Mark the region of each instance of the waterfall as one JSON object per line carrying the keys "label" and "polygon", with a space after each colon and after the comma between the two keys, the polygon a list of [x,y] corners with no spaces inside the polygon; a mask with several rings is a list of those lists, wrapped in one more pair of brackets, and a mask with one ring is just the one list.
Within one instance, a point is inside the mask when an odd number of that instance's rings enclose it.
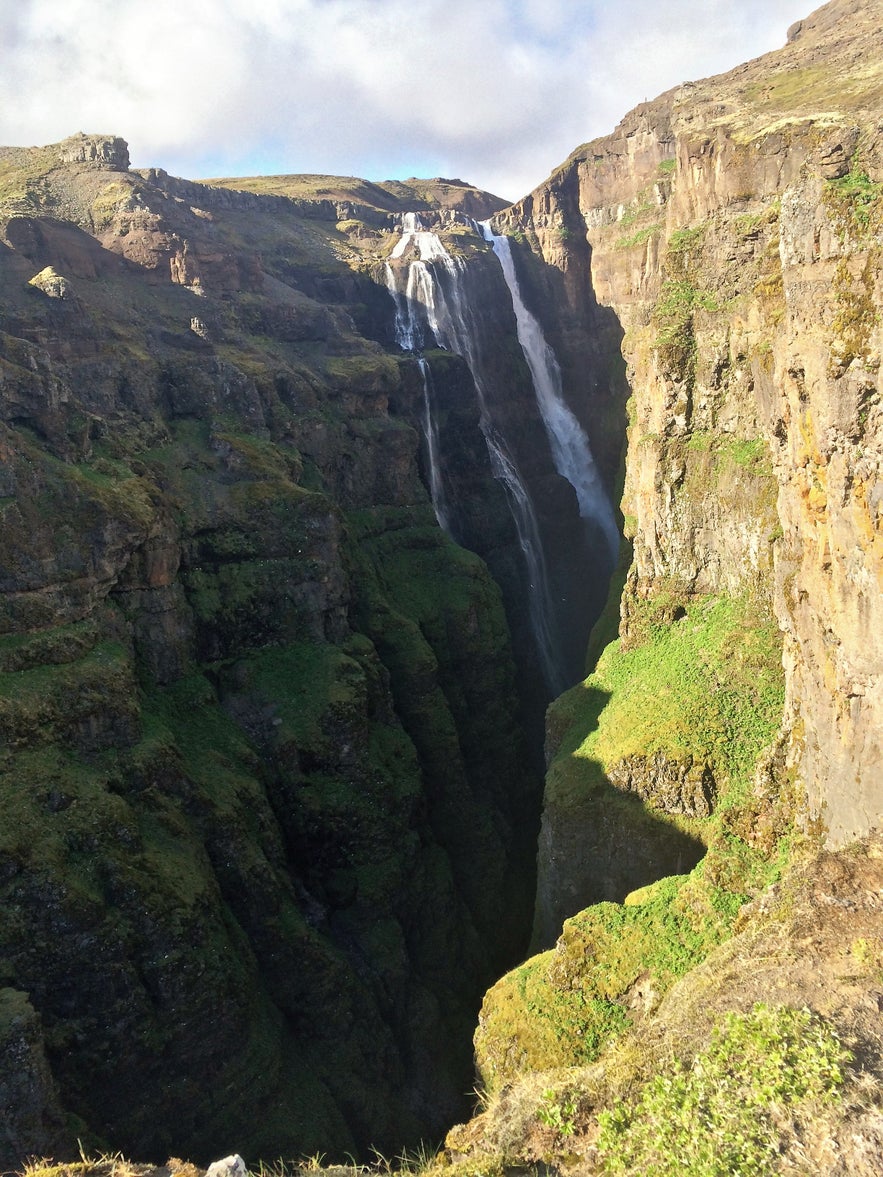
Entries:
{"label": "waterfall", "polygon": [[[478,398],[480,427],[488,450],[492,475],[503,484],[527,569],[528,614],[547,686],[554,696],[571,685],[561,667],[554,627],[555,607],[536,511],[516,462],[489,409],[486,377],[479,350],[477,325],[464,289],[465,266],[461,258],[452,257],[436,234],[426,231],[416,214],[404,214],[402,235],[386,264],[386,282],[395,303],[395,338],[403,350],[414,352],[424,347],[427,329],[435,344],[464,357],[470,369]],[[432,448],[430,433],[438,440],[432,409],[432,399],[427,390],[423,401],[426,407],[424,427],[428,451]],[[409,257],[405,288],[402,292],[393,260],[403,261],[416,251],[418,257]],[[430,488],[437,517],[448,516]],[[435,460],[430,453],[430,472],[439,455],[436,443]],[[441,485],[440,462],[436,467]]]}
{"label": "waterfall", "polygon": [[424,414],[422,422],[427,454],[431,498],[435,515],[440,527],[450,536],[451,531],[439,453],[438,431],[433,408],[433,392],[431,374],[428,362],[422,357],[418,357],[417,362],[422,377]]}
{"label": "waterfall", "polygon": [[[421,307],[431,331],[435,322],[434,307],[434,284],[424,258],[450,257],[437,236],[424,230],[417,214],[409,213],[404,216],[403,235],[390,256],[399,259],[413,241],[420,256],[409,263],[405,292],[399,291],[396,272],[388,260],[385,267],[387,285],[395,305],[395,339],[402,349],[416,354],[424,347],[424,323],[419,312]],[[439,451],[438,430],[433,405],[433,393],[429,363],[421,356],[417,356],[417,363],[421,376],[423,391],[423,411],[421,422],[426,450],[430,495],[437,522],[447,534],[451,534],[450,521],[443,481]]]}
{"label": "waterfall", "polygon": [[494,235],[488,222],[481,222],[480,227],[486,240],[491,243],[511,295],[516,321],[518,339],[531,373],[538,407],[549,441],[556,470],[574,489],[582,518],[594,521],[601,531],[609,550],[611,562],[615,564],[619,548],[620,536],[612,507],[597,471],[586,434],[563,398],[561,374],[556,357],[545,339],[539,322],[526,307],[522,298],[508,237]]}

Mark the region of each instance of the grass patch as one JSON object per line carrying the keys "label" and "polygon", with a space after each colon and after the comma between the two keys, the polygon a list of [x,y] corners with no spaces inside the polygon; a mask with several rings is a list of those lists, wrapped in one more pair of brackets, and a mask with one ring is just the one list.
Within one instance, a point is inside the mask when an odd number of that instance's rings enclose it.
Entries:
{"label": "grass patch", "polygon": [[716,312],[719,308],[713,297],[700,291],[687,279],[668,279],[664,283],[652,313],[651,321],[656,332],[653,344],[661,361],[663,373],[670,380],[685,380],[691,387],[694,382],[697,360],[697,346],[694,327],[694,317],[697,309]]}
{"label": "grass patch", "polygon": [[866,237],[879,228],[883,222],[883,182],[876,182],[858,165],[854,164],[850,172],[840,178],[828,181],[825,187],[825,202],[838,221],[842,236]]}
{"label": "grass patch", "polygon": [[831,92],[834,83],[840,84],[841,79],[834,77],[830,69],[824,65],[786,70],[777,74],[765,75],[763,79],[749,85],[746,90],[746,99],[768,110],[789,110],[819,101],[827,101],[832,97]]}
{"label": "grass patch", "polygon": [[623,236],[618,239],[615,244],[615,249],[626,249],[645,244],[650,238],[662,231],[663,227],[662,223],[656,223],[638,230],[634,233],[628,236]]}
{"label": "grass patch", "polygon": [[621,227],[625,228],[646,217],[658,208],[653,195],[653,186],[649,185],[641,190],[625,208],[619,220]]}
{"label": "grass patch", "polygon": [[633,1023],[627,995],[643,978],[652,978],[652,986],[660,995],[726,938],[741,901],[719,888],[706,886],[700,878],[687,885],[682,877],[671,877],[642,890],[639,903],[619,904],[607,902],[593,905],[566,922],[555,949],[535,956],[503,979],[487,994],[474,1044],[482,1078],[488,1089],[494,1092],[523,1072],[588,1065]]}
{"label": "grass patch", "polygon": [[[672,758],[709,757],[723,778],[744,780],[763,748],[771,741],[780,721],[784,695],[780,635],[772,618],[760,603],[748,598],[708,598],[694,603],[675,624],[664,624],[659,602],[647,602],[640,622],[648,639],[636,648],[623,651],[618,641],[607,647],[593,676],[567,694],[574,744],[563,743],[560,755],[571,755],[588,766],[595,765],[598,784],[603,778],[603,770],[630,755],[649,755],[658,750]],[[586,704],[593,712],[598,692],[612,700],[596,717],[582,714]]]}
{"label": "grass patch", "polygon": [[701,247],[706,235],[707,227],[706,223],[674,231],[666,244],[670,256],[678,256],[688,254]]}
{"label": "grass patch", "polygon": [[707,452],[714,455],[715,465],[718,469],[728,463],[759,476],[772,476],[771,456],[767,444],[763,438],[748,439],[699,431],[694,431],[690,436],[686,446],[689,450]]}
{"label": "grass patch", "polygon": [[[645,605],[635,624],[641,643],[625,650],[617,640],[605,649],[592,676],[552,705],[548,728],[560,741],[547,778],[545,809],[560,824],[585,830],[586,843],[600,827],[629,844],[653,847],[655,838],[691,837],[706,842],[707,854],[689,875],[666,877],[629,895],[623,903],[596,903],[566,921],[554,950],[538,955],[500,981],[487,995],[475,1043],[481,1075],[492,1091],[527,1071],[586,1065],[632,1022],[631,1008],[653,1007],[672,984],[729,937],[743,902],[779,876],[788,859],[793,802],[785,795],[778,806],[754,797],[751,787],[755,766],[778,732],[784,699],[780,633],[767,609],[755,598],[709,598],[691,603],[662,594]],[[657,764],[692,766],[714,778],[714,796],[704,818],[653,793]],[[644,776],[651,786],[644,805],[635,794]]]}

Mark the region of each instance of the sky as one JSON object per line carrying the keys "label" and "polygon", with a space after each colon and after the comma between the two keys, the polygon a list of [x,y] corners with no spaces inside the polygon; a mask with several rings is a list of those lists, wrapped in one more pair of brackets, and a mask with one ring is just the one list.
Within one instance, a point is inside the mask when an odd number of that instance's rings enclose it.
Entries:
{"label": "sky", "polygon": [[374,180],[427,176],[457,177],[514,201],[537,185],[580,144],[612,130],[629,108],[679,83],[715,74],[784,44],[788,26],[818,5],[812,0],[277,0],[0,0],[0,144],[19,146],[50,144],[79,131],[120,135],[129,142],[133,167],[156,166],[186,178],[303,173],[355,175]]}

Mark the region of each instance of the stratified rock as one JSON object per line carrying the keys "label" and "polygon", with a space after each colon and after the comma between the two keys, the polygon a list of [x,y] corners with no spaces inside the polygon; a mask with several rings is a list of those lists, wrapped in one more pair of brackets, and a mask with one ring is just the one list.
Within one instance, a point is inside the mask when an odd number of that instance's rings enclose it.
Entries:
{"label": "stratified rock", "polygon": [[[482,991],[525,947],[539,782],[522,734],[511,642],[499,588],[480,559],[452,543],[437,526],[420,469],[421,398],[413,363],[392,346],[393,300],[337,229],[337,202],[235,192],[127,170],[123,141],[81,136],[54,148],[0,149],[9,202],[0,206],[0,950],[6,981],[27,995],[45,1030],[45,1054],[63,1110],[109,1146],[135,1156],[208,1155],[220,1139],[236,1139],[251,1156],[398,1148],[439,1132],[465,1111],[472,1072],[471,1032]],[[505,497],[492,479],[465,362],[445,353],[437,365],[472,529],[490,551],[512,550]],[[389,244],[396,195],[363,185],[380,203],[353,238]],[[7,1144],[13,1168],[35,1148],[29,1111]],[[27,283],[38,270],[43,289],[74,297],[38,297]]]}
{"label": "stratified rock", "polygon": [[[580,147],[550,179],[501,218],[557,270],[574,309],[592,298],[616,314],[633,394],[622,507],[633,552],[621,604],[620,640],[626,649],[648,640],[647,624],[670,625],[700,598],[756,596],[758,615],[772,607],[782,638],[787,693],[783,716],[787,753],[779,788],[796,776],[808,825],[822,827],[834,847],[877,827],[883,815],[883,645],[880,485],[883,480],[883,434],[879,375],[883,297],[880,258],[883,163],[880,98],[875,84],[882,4],[835,0],[793,27],[786,47],[720,77],[683,85],[631,111],[612,135]],[[587,873],[572,817],[591,840],[602,818],[576,791],[566,807],[550,800],[544,821],[538,911],[554,907],[550,893]],[[608,766],[611,779],[652,803],[667,804],[632,763]],[[691,770],[685,759],[671,781]],[[811,88],[793,85],[812,74]]]}
{"label": "stratified rock", "polygon": [[127,171],[130,163],[128,145],[124,139],[113,136],[89,135],[80,133],[58,144],[58,157],[64,163],[87,163],[112,170]]}
{"label": "stratified rock", "polygon": [[609,777],[612,784],[645,800],[655,809],[672,814],[681,814],[691,817],[706,817],[711,814],[716,798],[716,787],[712,766],[701,761],[696,763],[689,757],[674,762],[659,750],[651,756],[627,756],[610,769]]}

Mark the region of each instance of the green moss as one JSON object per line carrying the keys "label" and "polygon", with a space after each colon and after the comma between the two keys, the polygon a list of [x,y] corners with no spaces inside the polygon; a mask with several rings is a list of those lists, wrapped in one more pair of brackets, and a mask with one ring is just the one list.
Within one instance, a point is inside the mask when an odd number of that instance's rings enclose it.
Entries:
{"label": "green moss", "polygon": [[[617,640],[605,649],[592,676],[558,700],[549,711],[548,725],[555,754],[547,776],[545,806],[561,824],[584,822],[624,833],[625,842],[651,844],[665,826],[706,842],[707,855],[689,875],[664,879],[629,896],[623,904],[598,903],[568,921],[554,951],[534,958],[498,984],[487,996],[475,1047],[484,1081],[494,1089],[522,1071],[576,1065],[590,1061],[628,1022],[629,993],[639,983],[655,1002],[675,981],[730,935],[741,904],[776,877],[787,861],[792,803],[784,793],[779,807],[755,800],[750,787],[755,766],[778,732],[784,700],[780,634],[765,605],[754,598],[707,598],[687,603],[675,593],[661,593],[637,608],[631,623],[642,638],[627,650]],[[656,752],[673,763],[709,765],[719,792],[709,817],[689,817],[661,810],[611,786],[611,774],[630,758],[649,758]]]}
{"label": "green moss", "polygon": [[759,235],[767,225],[776,225],[780,215],[780,198],[777,197],[758,212],[742,214],[735,218],[734,225],[737,233],[744,238],[753,238]]}
{"label": "green moss", "polygon": [[81,650],[70,648],[65,662],[33,665],[26,669],[0,672],[0,733],[8,747],[15,748],[58,741],[66,745],[76,744],[80,740],[100,744],[112,739],[126,740],[125,732],[117,730],[114,735],[101,736],[101,725],[123,723],[134,733],[137,723],[137,707],[133,669],[128,653],[119,643],[108,640],[96,643],[87,640]]}
{"label": "green moss", "polygon": [[615,243],[615,248],[620,249],[626,249],[645,244],[650,238],[662,232],[663,226],[660,222],[640,229],[628,236],[621,236]]}
{"label": "green moss", "polygon": [[691,282],[684,279],[669,278],[664,283],[658,299],[654,307],[651,320],[656,332],[653,345],[659,354],[666,377],[673,380],[685,380],[690,386],[694,382],[697,358],[697,348],[694,327],[694,317],[697,309],[712,311],[718,310],[717,304],[712,297],[697,290]]}
{"label": "green moss", "polygon": [[243,689],[252,691],[272,705],[280,739],[291,738],[301,747],[317,750],[329,737],[322,731],[322,721],[330,708],[345,711],[361,703],[365,678],[357,662],[331,644],[318,642],[295,642],[252,652],[237,664],[237,677]]}
{"label": "green moss", "polygon": [[566,922],[555,949],[534,957],[499,982],[486,997],[475,1043],[483,1083],[492,1092],[521,1072],[585,1065],[595,1060],[605,1047],[633,1023],[625,995],[644,978],[652,977],[652,989],[659,995],[700,961],[727,936],[737,906],[731,896],[717,888],[706,888],[695,882],[686,887],[682,878],[669,878],[643,889],[639,903],[594,905]]}
{"label": "green moss", "polygon": [[398,365],[394,357],[380,353],[328,358],[326,367],[333,389],[354,391],[366,393],[393,391],[399,382]]}
{"label": "green moss", "polygon": [[46,176],[58,163],[58,156],[51,148],[8,150],[0,161],[0,203],[11,212],[32,212],[53,207],[52,195]]}
{"label": "green moss", "polygon": [[691,254],[699,250],[704,242],[708,226],[704,224],[683,228],[672,233],[667,242],[667,250],[670,257]]}
{"label": "green moss", "polygon": [[100,636],[100,628],[95,618],[56,627],[42,632],[10,634],[0,637],[0,673],[34,669],[44,665],[57,665],[76,661],[84,656],[94,648]]}
{"label": "green moss", "polygon": [[658,211],[658,205],[655,197],[653,184],[649,184],[640,190],[632,200],[625,208],[619,222],[621,227],[626,228]]}
{"label": "green moss", "polygon": [[688,450],[708,453],[713,457],[715,475],[719,476],[727,465],[732,465],[760,477],[772,477],[771,457],[768,445],[763,438],[739,438],[731,435],[694,430],[689,436],[687,443]]}
{"label": "green moss", "polygon": [[842,177],[826,182],[825,197],[829,208],[840,216],[843,230],[862,238],[878,227],[883,219],[883,182],[872,181],[866,171],[854,163],[852,170]]}
{"label": "green moss", "polygon": [[840,259],[832,284],[835,312],[832,324],[834,339],[832,346],[832,374],[840,374],[854,359],[867,360],[870,354],[872,333],[879,323],[879,316],[874,300],[875,281],[878,270],[879,252],[873,251],[866,260],[861,273],[857,279],[853,277],[846,259]]}
{"label": "green moss", "polygon": [[[661,607],[658,600],[646,603],[648,641],[634,649],[623,651],[617,641],[606,649],[593,676],[568,694],[573,736],[563,745],[559,757],[574,757],[592,776],[630,755],[650,755],[659,749],[672,759],[710,758],[723,777],[743,780],[762,749],[769,743],[780,722],[784,688],[781,667],[781,641],[776,625],[760,603],[747,599],[708,598],[694,602],[680,619],[671,625],[658,624],[652,614]],[[558,798],[557,784],[567,791],[581,788],[569,771],[560,782],[553,780],[552,799]],[[610,703],[596,716],[598,694],[610,697]],[[581,697],[592,715],[580,713]]]}

